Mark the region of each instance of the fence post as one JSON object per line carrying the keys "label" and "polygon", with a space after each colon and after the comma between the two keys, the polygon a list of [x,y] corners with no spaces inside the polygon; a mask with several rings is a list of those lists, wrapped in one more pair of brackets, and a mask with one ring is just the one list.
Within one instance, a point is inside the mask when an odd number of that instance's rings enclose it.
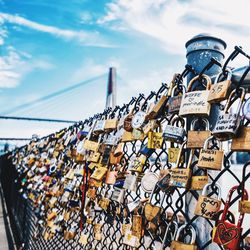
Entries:
{"label": "fence post", "polygon": [[[226,43],[222,40],[216,37],[206,34],[200,34],[187,41],[186,45],[186,51],[187,63],[192,66],[196,73],[200,73],[206,65],[210,62],[212,57],[216,59],[218,62],[222,63],[224,56],[223,52],[226,48]],[[204,245],[205,242],[209,241],[210,235],[211,226],[209,224],[204,218],[200,217],[195,220],[194,225],[197,229],[197,238],[199,245]],[[193,212],[195,208],[197,201],[191,193],[188,193],[187,192],[185,202],[186,213],[190,219],[194,216]],[[213,105],[211,109],[211,114],[209,120],[211,130],[214,126],[218,115],[218,106]],[[219,73],[220,69],[219,65],[214,65],[204,73],[211,77]],[[212,244],[205,248],[206,250],[219,249],[216,245]],[[189,73],[187,77],[187,83],[194,77],[193,73]],[[192,118],[187,119],[187,128],[190,129],[190,123]]]}

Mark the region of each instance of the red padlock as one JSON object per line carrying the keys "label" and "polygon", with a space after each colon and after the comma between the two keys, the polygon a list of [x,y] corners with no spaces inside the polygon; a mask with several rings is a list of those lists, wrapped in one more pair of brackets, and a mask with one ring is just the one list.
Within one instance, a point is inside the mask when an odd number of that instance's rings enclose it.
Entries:
{"label": "red padlock", "polygon": [[[238,221],[237,225],[233,224],[228,221],[226,221],[226,216],[228,212],[229,207],[233,192],[239,188],[239,186],[235,186],[230,189],[225,205],[222,215],[221,219],[217,221],[216,226],[214,229],[213,238],[213,242],[214,242],[222,246],[226,250],[238,250],[239,248],[240,240],[242,232],[242,224],[244,217],[244,213],[241,212]],[[244,200],[248,200],[248,194],[246,189],[244,189]]]}

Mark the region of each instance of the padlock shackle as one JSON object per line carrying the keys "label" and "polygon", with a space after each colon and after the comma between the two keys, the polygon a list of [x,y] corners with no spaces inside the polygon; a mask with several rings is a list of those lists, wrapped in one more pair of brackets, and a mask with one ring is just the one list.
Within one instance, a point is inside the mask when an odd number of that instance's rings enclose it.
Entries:
{"label": "padlock shackle", "polygon": [[[243,167],[242,180],[242,182],[240,186],[242,191],[242,202],[244,199],[243,190],[245,190],[245,184],[246,180],[245,179],[247,175],[246,174],[246,170],[249,165],[250,168],[250,161],[249,161],[245,163]],[[248,174],[249,176],[250,174],[250,173]]]}
{"label": "padlock shackle", "polygon": [[164,250],[165,248],[165,246],[164,248],[167,237],[168,234],[171,226],[174,225],[174,230],[173,234],[170,230],[171,235],[171,239],[170,239],[171,241],[175,239],[177,231],[178,231],[178,223],[174,220],[173,220],[169,222],[166,229],[163,240],[162,241],[162,246],[161,250]]}
{"label": "padlock shackle", "polygon": [[[201,77],[201,79],[205,79],[207,81],[206,90],[210,90],[212,83],[211,79],[208,75],[202,74]],[[193,78],[191,80],[188,85],[188,87],[187,92],[191,92],[192,87],[195,81],[200,79],[200,75],[198,75]]]}
{"label": "padlock shackle", "polygon": [[221,186],[219,184],[215,183],[216,184],[208,183],[203,187],[202,192],[202,196],[205,196],[206,194],[206,192],[210,186],[215,186],[217,188],[218,192],[218,196],[217,196],[219,201],[220,199],[221,201],[221,192],[222,194],[221,190]]}
{"label": "padlock shackle", "polygon": [[192,120],[190,127],[190,129],[194,131],[195,126],[196,122],[198,122],[200,119],[206,126],[206,130],[209,130],[209,122],[207,118],[196,118]]}
{"label": "padlock shackle", "polygon": [[215,139],[219,147],[219,150],[222,150],[222,143],[219,139],[218,141],[217,138],[212,135],[212,136],[209,137],[205,140],[204,144],[203,149],[207,150],[208,149],[208,145],[209,141],[213,140],[214,139]]}
{"label": "padlock shackle", "polygon": [[[188,226],[188,227],[191,231],[191,236],[192,236],[191,241],[192,242],[187,244],[195,244],[196,238],[196,232],[193,226],[191,225]],[[180,227],[179,228],[176,233],[175,240],[176,241],[178,241],[179,240],[180,232],[186,228],[187,226],[187,224],[184,224]]]}
{"label": "padlock shackle", "polygon": [[[237,95],[237,92],[235,88],[230,94],[224,109],[224,113],[227,114],[229,109],[232,105],[238,98],[236,98],[233,100],[234,95]],[[243,104],[243,103],[245,96],[246,93],[245,88],[241,87],[238,89],[241,90],[240,102],[237,107],[237,109],[235,113],[238,114],[240,113],[240,110]]]}
{"label": "padlock shackle", "polygon": [[[171,92],[171,97],[174,97],[174,93],[175,91],[178,87],[177,83],[172,89]],[[182,87],[182,91],[181,89],[182,95],[187,92],[186,89],[186,88],[183,84]]]}
{"label": "padlock shackle", "polygon": [[176,124],[178,126],[179,121],[181,123],[181,127],[184,128],[185,124],[185,122],[184,118],[177,115],[178,116],[173,116],[170,122],[170,125],[173,126]]}
{"label": "padlock shackle", "polygon": [[177,158],[176,167],[178,168],[179,165],[181,160],[181,156],[183,152],[184,148],[184,147],[187,143],[187,140],[185,140],[182,144],[180,148],[179,153]]}
{"label": "padlock shackle", "polygon": [[[226,216],[230,206],[230,202],[233,194],[234,192],[234,191],[238,190],[239,186],[237,185],[233,187],[229,190],[229,191],[225,205],[222,215],[222,216],[221,220],[224,221],[226,220]],[[238,220],[237,227],[241,227],[242,225],[242,224],[244,217],[244,213],[241,212]],[[242,194],[242,196],[244,200],[248,200],[248,193],[246,189],[244,189],[244,194]]]}
{"label": "padlock shackle", "polygon": [[232,70],[231,69],[227,67],[225,70],[226,71],[221,71],[220,74],[219,72],[214,81],[214,84],[218,83],[220,79],[220,78],[222,75],[225,76],[225,72],[227,73],[227,74],[226,80],[231,80],[232,76]]}

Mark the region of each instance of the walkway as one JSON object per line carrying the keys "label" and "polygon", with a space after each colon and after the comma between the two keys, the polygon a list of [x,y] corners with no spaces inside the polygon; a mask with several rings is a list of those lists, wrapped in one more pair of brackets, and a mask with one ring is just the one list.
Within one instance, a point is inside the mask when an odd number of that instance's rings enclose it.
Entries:
{"label": "walkway", "polygon": [[11,234],[9,228],[11,228],[7,226],[9,221],[7,215],[6,216],[7,211],[5,210],[7,210],[6,206],[3,205],[3,198],[1,194],[1,186],[0,189],[0,250],[10,250],[15,249],[13,246],[12,241],[9,246],[8,239],[7,235],[9,235],[9,238],[11,238]]}

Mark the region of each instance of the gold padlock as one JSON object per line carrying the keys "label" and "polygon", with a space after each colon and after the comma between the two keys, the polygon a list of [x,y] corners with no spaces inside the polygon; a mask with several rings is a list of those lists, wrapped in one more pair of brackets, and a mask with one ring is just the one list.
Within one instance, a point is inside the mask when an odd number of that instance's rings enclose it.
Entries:
{"label": "gold padlock", "polygon": [[102,166],[97,167],[99,168],[95,168],[95,169],[91,176],[90,177],[94,179],[99,181],[103,179],[107,171],[107,168]]}
{"label": "gold padlock", "polygon": [[[173,141],[172,143],[171,141],[171,145],[168,149],[168,162],[171,163],[176,163],[177,161],[180,150],[180,148],[179,147],[175,148],[174,145]],[[181,158],[181,163],[185,162],[184,161],[184,155],[182,155]]]}
{"label": "gold padlock", "polygon": [[96,152],[97,151],[99,147],[99,143],[98,142],[85,139],[83,147],[87,150],[91,150]]}
{"label": "gold padlock", "polygon": [[250,214],[250,201],[245,200],[241,200],[240,202],[239,200],[239,210],[238,208],[239,212],[244,213]]}
{"label": "gold padlock", "polygon": [[204,175],[198,175],[196,176],[192,175],[191,180],[190,190],[202,190],[204,187],[208,182],[208,175],[206,174]]}
{"label": "gold padlock", "polygon": [[241,152],[249,152],[250,150],[250,127],[244,126],[240,126],[237,133],[236,137],[232,139],[231,150]]}
{"label": "gold padlock", "polygon": [[190,167],[194,153],[194,149],[191,150],[190,157],[186,168],[179,168],[181,156],[183,154],[184,148],[184,147],[187,143],[187,141],[184,141],[181,146],[177,161],[176,166],[175,168],[169,169],[170,175],[169,186],[174,186],[182,188],[188,188],[190,183],[191,177],[191,171]]}
{"label": "gold padlock", "polygon": [[200,79],[200,75],[196,76],[189,82],[187,92],[183,94],[182,100],[179,113],[180,116],[194,115],[198,115],[207,116],[210,114],[211,104],[207,102],[208,97],[211,86],[211,78],[204,74],[201,77],[206,80],[207,84],[206,85],[206,90],[199,90],[191,91],[193,85],[196,81]]}
{"label": "gold padlock", "polygon": [[147,147],[150,149],[161,149],[163,141],[163,136],[162,132],[154,132],[150,131],[148,134],[148,143]]}
{"label": "gold padlock", "polygon": [[219,150],[213,149],[208,149],[208,144],[210,140],[216,139],[212,136],[208,138],[207,138],[204,144],[204,147],[200,151],[199,157],[197,165],[200,168],[215,170],[221,170],[223,164],[224,156],[224,151],[222,150],[222,146],[221,141],[217,141],[219,148]]}
{"label": "gold padlock", "polygon": [[201,216],[205,218],[211,219],[215,219],[216,217],[217,212],[220,210],[221,202],[221,188],[218,184],[214,184],[218,191],[218,195],[217,198],[213,198],[208,196],[207,191],[210,185],[212,184],[206,184],[203,189],[201,194],[198,199],[194,214],[197,215]]}
{"label": "gold padlock", "polygon": [[79,241],[80,244],[85,246],[88,242],[89,235],[85,234],[86,233],[81,233]]}
{"label": "gold padlock", "polygon": [[231,84],[232,71],[229,68],[226,69],[227,76],[226,80],[222,81],[219,81],[224,72],[219,73],[216,78],[213,85],[212,86],[209,93],[208,100],[209,103],[213,103],[220,102],[227,99],[228,97],[228,91]]}
{"label": "gold padlock", "polygon": [[132,221],[132,225],[131,230],[133,235],[137,237],[139,240],[142,236],[142,216],[138,214],[134,215],[133,214]]}
{"label": "gold padlock", "polygon": [[171,242],[170,250],[197,250],[197,246],[195,245],[196,237],[196,232],[194,228],[190,225],[189,227],[192,234],[190,235],[192,236],[191,241],[188,245],[188,243],[184,243],[179,241],[180,236],[180,232],[186,228],[188,226],[185,224],[178,229],[175,238],[175,240]]}
{"label": "gold padlock", "polygon": [[115,118],[111,119],[108,119],[106,120],[104,129],[110,131],[110,130],[114,130],[116,129],[118,124],[118,120]]}
{"label": "gold padlock", "polygon": [[[211,132],[209,129],[209,121],[205,118],[200,119],[202,120],[196,119],[194,119],[191,124],[191,130],[188,131],[187,140],[187,148],[203,148],[205,140],[209,137],[211,136]],[[207,130],[202,130],[196,131],[195,129],[195,125],[200,121],[202,121],[205,125],[205,129]]]}

